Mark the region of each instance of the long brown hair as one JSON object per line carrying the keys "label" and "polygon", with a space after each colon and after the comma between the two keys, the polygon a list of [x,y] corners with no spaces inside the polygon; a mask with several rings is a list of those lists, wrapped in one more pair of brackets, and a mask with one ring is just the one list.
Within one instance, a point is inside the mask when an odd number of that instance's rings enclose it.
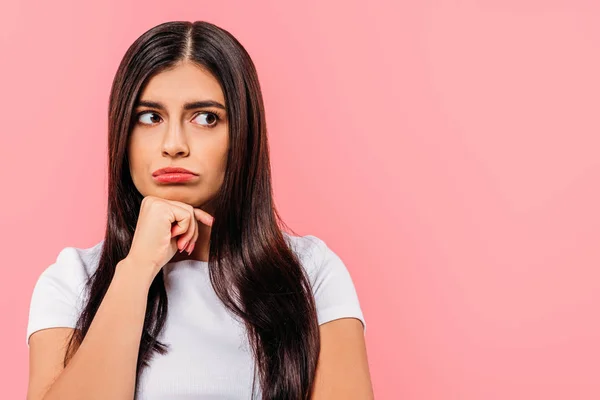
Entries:
{"label": "long brown hair", "polygon": [[[265,115],[260,86],[254,64],[243,46],[227,31],[207,22],[174,21],[161,24],[145,32],[129,47],[120,64],[111,88],[108,116],[109,124],[108,141],[109,171],[107,225],[98,267],[87,283],[87,298],[68,346],[64,361],[65,366],[83,340],[112,280],[117,263],[128,255],[135,229],[142,197],[134,185],[130,175],[126,148],[133,124],[133,110],[145,84],[155,74],[183,60],[194,62],[211,72],[221,85],[228,109],[230,147],[224,181],[214,201],[214,221],[210,237],[209,266],[211,285],[225,306],[244,321],[258,372],[262,399],[308,399],[311,395],[320,347],[319,332],[315,306],[310,284],[297,256],[289,247],[280,227],[285,225],[278,214],[273,200]],[[136,393],[139,385],[140,371],[149,364],[154,352],[166,354],[169,345],[157,339],[165,324],[168,306],[163,274],[158,273],[150,287],[136,373]]]}

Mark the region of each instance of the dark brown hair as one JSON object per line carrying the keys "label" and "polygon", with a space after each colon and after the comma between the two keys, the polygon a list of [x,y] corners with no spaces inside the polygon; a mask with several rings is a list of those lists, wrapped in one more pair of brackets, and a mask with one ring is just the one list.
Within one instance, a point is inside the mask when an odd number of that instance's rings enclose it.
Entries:
{"label": "dark brown hair", "polygon": [[[133,125],[133,111],[144,86],[152,76],[183,61],[193,62],[209,71],[219,82],[223,91],[228,111],[230,147],[224,181],[214,201],[214,221],[210,237],[209,266],[211,285],[225,306],[244,321],[258,372],[262,399],[309,399],[312,390],[320,346],[318,323],[310,283],[297,255],[289,248],[280,226],[285,226],[277,212],[273,199],[265,114],[260,86],[254,64],[243,46],[227,31],[207,22],[174,21],[161,24],[142,34],[128,49],[120,64],[112,85],[109,103],[108,161],[109,169],[107,225],[98,267],[87,283],[87,298],[68,346],[64,361],[65,366],[83,340],[112,280],[116,266],[129,252],[142,199],[130,176],[126,148]],[[136,373],[136,393],[138,388],[141,369],[148,366],[154,352],[165,354],[169,345],[156,340],[165,325],[168,307],[163,275],[159,272],[150,287]]]}

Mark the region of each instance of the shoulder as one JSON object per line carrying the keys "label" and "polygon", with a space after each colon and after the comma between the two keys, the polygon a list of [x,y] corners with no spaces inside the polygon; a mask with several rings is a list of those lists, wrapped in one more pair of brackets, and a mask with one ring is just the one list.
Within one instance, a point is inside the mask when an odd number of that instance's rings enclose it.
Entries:
{"label": "shoulder", "polygon": [[27,343],[31,334],[38,330],[53,327],[73,327],[82,308],[86,293],[85,289],[88,281],[97,267],[102,248],[103,240],[88,248],[66,247],[59,251],[55,261],[43,269],[37,279],[31,295],[27,333]]}
{"label": "shoulder", "polygon": [[[298,257],[312,284],[317,284],[316,280],[323,274],[332,269],[342,269],[347,270],[345,265],[336,253],[326,244],[324,240],[314,235],[309,234],[301,236],[297,236],[285,233],[288,244]],[[335,261],[332,263],[328,261]]]}
{"label": "shoulder", "polygon": [[300,236],[296,236],[286,233],[284,233],[290,247],[300,259],[302,265],[313,282],[317,278],[321,275],[331,273],[341,272],[349,275],[346,265],[339,256],[323,239],[311,234]]}
{"label": "shoulder", "polygon": [[38,278],[38,283],[46,279],[53,279],[64,284],[80,284],[86,282],[96,270],[104,241],[103,240],[90,247],[84,247],[86,248],[68,246],[63,248],[59,251],[55,261],[46,267],[41,273]]}
{"label": "shoulder", "polygon": [[362,312],[357,291],[346,263],[338,255],[324,240],[314,235],[296,236],[284,233],[290,247],[297,255],[308,276],[317,308],[317,312],[320,324],[339,318],[351,317],[359,319],[366,329],[365,319]]}
{"label": "shoulder", "polygon": [[315,269],[313,264],[317,263],[323,254],[326,246],[325,242],[317,236],[311,235],[296,236],[286,232],[284,232],[284,236],[289,246],[296,254],[300,259],[304,267],[308,270]]}

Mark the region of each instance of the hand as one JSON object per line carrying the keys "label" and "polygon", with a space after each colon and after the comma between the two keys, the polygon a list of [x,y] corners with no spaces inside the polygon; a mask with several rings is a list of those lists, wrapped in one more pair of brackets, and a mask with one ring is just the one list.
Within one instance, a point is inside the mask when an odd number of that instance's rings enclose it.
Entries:
{"label": "hand", "polygon": [[182,202],[174,201],[152,196],[145,196],[141,203],[140,211],[131,247],[126,258],[141,268],[151,268],[152,280],[163,266],[174,256],[178,249],[186,249],[190,243],[189,251],[191,252],[198,236],[197,220],[211,227],[214,218],[204,211]]}

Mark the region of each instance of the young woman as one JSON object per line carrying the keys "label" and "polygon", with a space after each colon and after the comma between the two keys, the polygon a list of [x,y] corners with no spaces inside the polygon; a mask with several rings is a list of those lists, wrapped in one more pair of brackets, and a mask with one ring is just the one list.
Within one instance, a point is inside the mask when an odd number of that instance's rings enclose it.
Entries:
{"label": "young woman", "polygon": [[228,32],[208,22],[167,22],[153,28],[137,39],[127,51],[114,78],[109,103],[109,175],[107,225],[103,240],[89,248],[66,247],[38,279],[32,295],[27,333],[30,356],[28,399],[314,399],[369,399],[373,397],[364,340],[365,323],[353,282],[342,260],[320,239],[312,235],[300,236],[285,232],[273,201],[265,113],[255,66],[241,44]]}

